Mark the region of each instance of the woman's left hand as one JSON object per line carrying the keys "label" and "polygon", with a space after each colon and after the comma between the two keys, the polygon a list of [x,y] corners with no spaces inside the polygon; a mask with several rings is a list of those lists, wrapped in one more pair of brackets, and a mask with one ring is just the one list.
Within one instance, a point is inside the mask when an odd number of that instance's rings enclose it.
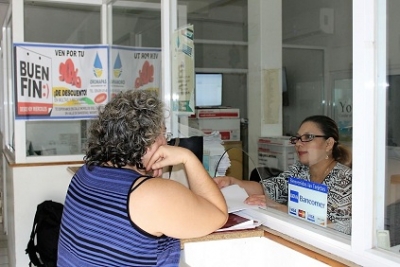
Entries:
{"label": "woman's left hand", "polygon": [[259,194],[261,195],[250,195],[245,201],[246,204],[252,205],[256,205],[265,207],[266,205],[266,196],[263,194]]}
{"label": "woman's left hand", "polygon": [[245,201],[246,204],[252,205],[256,205],[264,207],[267,207],[282,211],[283,212],[287,212],[288,210],[287,206],[276,202],[271,199],[267,197],[263,194],[258,194],[256,195],[250,195]]}

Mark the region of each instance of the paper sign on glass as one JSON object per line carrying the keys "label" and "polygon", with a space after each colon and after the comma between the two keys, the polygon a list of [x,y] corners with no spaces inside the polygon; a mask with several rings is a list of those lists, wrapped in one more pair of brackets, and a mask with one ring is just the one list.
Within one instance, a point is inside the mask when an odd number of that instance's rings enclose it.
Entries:
{"label": "paper sign on glass", "polygon": [[327,226],[327,200],[328,186],[292,177],[289,180],[289,184],[288,211],[289,215],[290,215],[309,222],[315,224],[325,227]]}

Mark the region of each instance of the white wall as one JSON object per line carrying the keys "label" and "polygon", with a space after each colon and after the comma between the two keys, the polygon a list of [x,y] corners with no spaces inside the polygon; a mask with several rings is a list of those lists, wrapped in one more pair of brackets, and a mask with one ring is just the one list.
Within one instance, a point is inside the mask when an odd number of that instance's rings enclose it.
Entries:
{"label": "white wall", "polygon": [[[309,0],[298,2],[299,1],[282,0],[283,22],[283,42],[288,48],[283,49],[283,66],[287,68],[288,78],[288,89],[289,103],[284,108],[284,134],[293,135],[304,118],[311,115],[322,114],[331,116],[342,125],[341,119],[336,116],[338,112],[334,109],[339,107],[339,103],[335,102],[333,89],[335,80],[340,79],[351,79],[352,67],[352,1],[343,0],[332,1]],[[353,104],[351,95],[347,98],[340,99],[348,105]]]}
{"label": "white wall", "polygon": [[290,266],[307,267],[311,266],[316,267],[322,267],[327,265],[319,261],[269,239],[262,237],[254,237],[252,238],[242,238],[221,240],[186,243],[184,247],[184,259],[187,264],[192,267],[201,267],[224,266],[237,267],[250,266],[254,267],[273,266]]}
{"label": "white wall", "polygon": [[[312,24],[316,27],[319,22],[319,18],[314,15],[322,9],[324,8],[333,10],[334,14],[333,19],[333,33],[316,33],[308,36],[304,35],[294,35],[298,37],[296,38],[282,41],[286,44],[306,45],[308,46],[323,47],[329,49],[329,57],[328,59],[330,72],[341,71],[351,69],[352,64],[352,1],[345,0],[329,1],[312,0],[300,1],[282,0],[283,22],[283,32],[290,31],[296,32],[297,28],[292,22],[296,23],[300,20],[312,21]],[[311,23],[304,23],[304,25],[311,25]]]}
{"label": "white wall", "polygon": [[66,192],[72,175],[66,168],[70,165],[40,166],[34,167],[30,166],[26,167],[17,167],[13,168],[8,165],[6,166],[7,180],[7,211],[8,239],[9,267],[28,266],[29,259],[25,252],[26,247],[29,240],[30,234],[37,205],[46,200],[52,200],[57,202],[64,203]]}

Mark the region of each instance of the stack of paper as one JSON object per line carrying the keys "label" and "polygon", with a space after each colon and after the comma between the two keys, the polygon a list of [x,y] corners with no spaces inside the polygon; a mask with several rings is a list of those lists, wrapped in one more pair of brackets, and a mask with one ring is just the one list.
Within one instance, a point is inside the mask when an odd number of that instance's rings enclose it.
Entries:
{"label": "stack of paper", "polygon": [[258,206],[251,205],[244,203],[248,196],[247,192],[244,189],[237,185],[232,185],[221,189],[221,191],[226,201],[228,208],[228,213],[231,213],[245,209],[258,209]]}
{"label": "stack of paper", "polygon": [[225,151],[219,132],[212,132],[211,134],[203,136],[203,165],[208,171],[211,177],[221,176],[225,175],[226,171],[231,165],[228,154]]}
{"label": "stack of paper", "polygon": [[244,203],[244,202],[248,196],[247,192],[244,189],[237,185],[233,185],[220,189],[226,201],[228,208],[229,217],[227,223],[221,228],[216,231],[229,231],[234,230],[249,229],[257,227],[261,225],[260,221],[255,220],[247,215],[239,212],[242,210],[247,209],[257,209],[258,206],[249,205]]}

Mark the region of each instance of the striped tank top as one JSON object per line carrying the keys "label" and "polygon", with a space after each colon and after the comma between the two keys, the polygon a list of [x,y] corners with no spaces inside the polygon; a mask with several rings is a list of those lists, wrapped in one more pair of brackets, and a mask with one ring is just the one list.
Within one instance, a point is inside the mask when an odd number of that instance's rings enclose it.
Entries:
{"label": "striped tank top", "polygon": [[128,206],[129,195],[133,184],[141,175],[133,170],[94,166],[90,170],[84,165],[73,177],[69,186],[64,206],[58,246],[58,258],[57,267],[120,267],[151,266],[174,267],[179,266],[180,252],[180,240],[164,236],[158,237],[151,235],[138,227],[129,219]]}

